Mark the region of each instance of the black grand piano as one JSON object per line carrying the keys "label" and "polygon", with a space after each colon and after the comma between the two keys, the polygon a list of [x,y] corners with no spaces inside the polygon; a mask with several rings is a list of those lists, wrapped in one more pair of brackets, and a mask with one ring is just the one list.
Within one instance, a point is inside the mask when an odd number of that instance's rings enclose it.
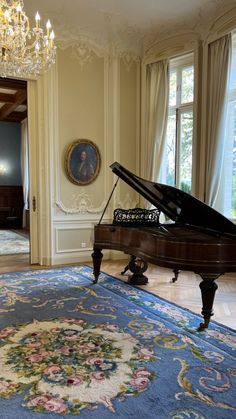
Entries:
{"label": "black grand piano", "polygon": [[176,278],[179,270],[188,270],[199,274],[202,279],[200,286],[202,298],[202,314],[205,322],[200,324],[199,331],[207,328],[213,312],[214,295],[218,287],[215,281],[219,276],[226,272],[236,271],[236,225],[215,210],[189,194],[171,186],[148,181],[133,174],[120,164],[116,162],[110,166],[112,170],[116,174],[156,208],[168,217],[173,222],[161,223],[156,221],[140,223],[126,222],[113,222],[113,224],[104,224],[100,222],[94,228],[94,249],[92,254],[94,270],[94,283],[98,281],[103,254],[101,250],[106,249],[120,250],[132,256],[134,261],[137,258],[163,267],[170,268],[175,272]]}

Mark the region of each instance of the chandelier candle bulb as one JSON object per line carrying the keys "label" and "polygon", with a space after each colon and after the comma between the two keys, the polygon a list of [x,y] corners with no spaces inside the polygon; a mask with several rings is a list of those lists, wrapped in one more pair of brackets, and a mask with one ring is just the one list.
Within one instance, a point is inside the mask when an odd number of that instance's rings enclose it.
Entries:
{"label": "chandelier candle bulb", "polygon": [[10,16],[10,15],[8,10],[7,9],[4,13],[5,21],[7,24]]}
{"label": "chandelier candle bulb", "polygon": [[35,16],[36,26],[36,28],[39,28],[40,16],[38,12],[37,12]]}
{"label": "chandelier candle bulb", "polygon": [[54,39],[55,38],[54,31],[51,31],[50,36],[50,46],[53,47]]}
{"label": "chandelier candle bulb", "polygon": [[47,33],[47,37],[49,38],[51,26],[51,23],[49,19],[46,24]]}
{"label": "chandelier candle bulb", "polygon": [[21,15],[22,9],[20,4],[18,4],[16,8],[17,14],[18,12],[18,20],[20,23],[21,17]]}

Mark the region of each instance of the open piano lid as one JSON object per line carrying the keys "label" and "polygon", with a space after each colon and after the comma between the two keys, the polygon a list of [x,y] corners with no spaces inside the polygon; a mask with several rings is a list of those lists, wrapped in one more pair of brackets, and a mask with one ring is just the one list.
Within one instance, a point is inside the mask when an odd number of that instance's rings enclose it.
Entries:
{"label": "open piano lid", "polygon": [[216,234],[236,237],[236,225],[221,214],[201,201],[193,197],[189,194],[181,190],[171,186],[163,184],[151,182],[141,178],[135,175],[120,164],[115,162],[110,166],[112,171],[130,186],[139,193],[149,202],[161,211],[173,221],[177,222],[179,224],[192,226],[202,230],[203,229]]}

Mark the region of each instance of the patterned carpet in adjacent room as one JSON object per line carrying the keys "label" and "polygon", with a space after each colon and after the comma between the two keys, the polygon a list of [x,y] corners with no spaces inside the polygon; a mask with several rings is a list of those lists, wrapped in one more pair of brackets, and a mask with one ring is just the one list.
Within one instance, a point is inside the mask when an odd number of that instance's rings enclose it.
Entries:
{"label": "patterned carpet in adjacent room", "polygon": [[29,253],[29,238],[24,234],[19,233],[12,230],[0,230],[0,255],[17,254]]}

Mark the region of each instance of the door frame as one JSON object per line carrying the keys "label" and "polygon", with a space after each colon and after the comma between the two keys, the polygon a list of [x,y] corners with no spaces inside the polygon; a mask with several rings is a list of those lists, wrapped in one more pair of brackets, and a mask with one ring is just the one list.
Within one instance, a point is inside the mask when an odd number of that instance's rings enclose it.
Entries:
{"label": "door frame", "polygon": [[36,80],[27,80],[28,107],[28,126],[29,148],[29,198],[30,220],[30,263],[48,266],[52,265],[52,228],[53,210],[54,160],[54,147],[56,135],[57,95],[57,70],[55,64],[47,74],[41,76]]}

